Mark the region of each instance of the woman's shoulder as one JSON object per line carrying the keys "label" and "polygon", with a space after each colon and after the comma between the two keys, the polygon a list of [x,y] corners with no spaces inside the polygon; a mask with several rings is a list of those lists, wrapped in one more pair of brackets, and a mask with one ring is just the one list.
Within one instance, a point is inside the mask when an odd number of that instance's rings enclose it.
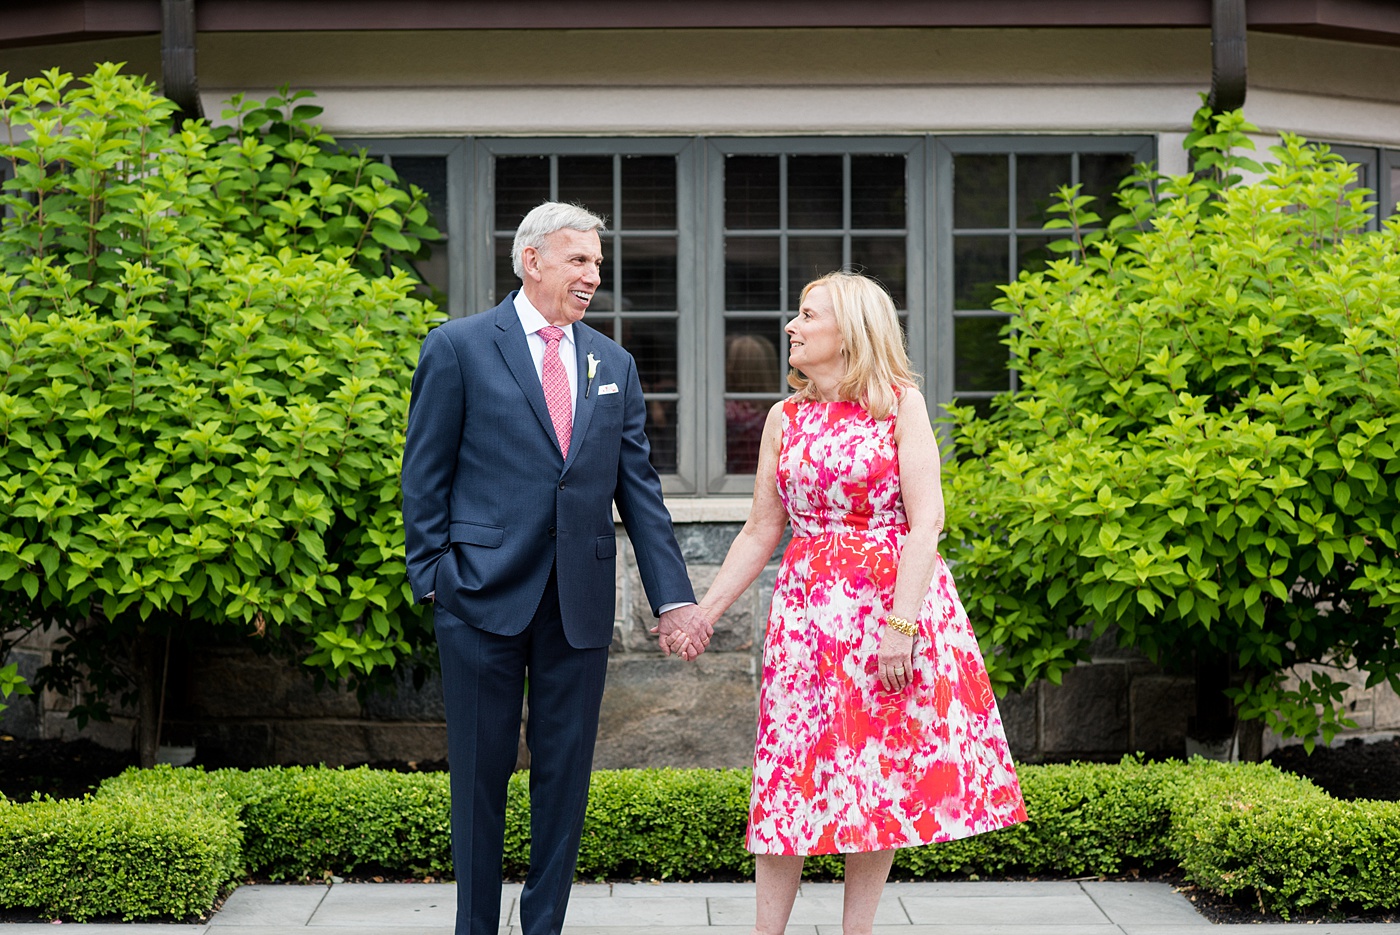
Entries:
{"label": "woman's shoulder", "polygon": [[910,404],[926,408],[926,400],[920,389],[916,385],[895,383],[892,388],[897,402]]}

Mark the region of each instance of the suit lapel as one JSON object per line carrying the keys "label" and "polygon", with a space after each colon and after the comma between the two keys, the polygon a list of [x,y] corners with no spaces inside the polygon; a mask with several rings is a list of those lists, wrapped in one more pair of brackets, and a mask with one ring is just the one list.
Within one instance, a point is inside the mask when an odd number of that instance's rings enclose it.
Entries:
{"label": "suit lapel", "polygon": [[576,405],[569,454],[565,464],[566,469],[572,464],[583,444],[597,401],[597,378],[589,392],[587,368],[588,355],[596,351],[595,332],[578,321],[573,327],[577,368]]}
{"label": "suit lapel", "polygon": [[[555,453],[559,452],[558,440],[550,417],[541,382],[536,373],[525,335],[512,301],[513,293],[496,309],[496,324],[499,332],[496,338],[496,343],[509,369],[553,445]],[[571,440],[571,452],[574,447]]]}

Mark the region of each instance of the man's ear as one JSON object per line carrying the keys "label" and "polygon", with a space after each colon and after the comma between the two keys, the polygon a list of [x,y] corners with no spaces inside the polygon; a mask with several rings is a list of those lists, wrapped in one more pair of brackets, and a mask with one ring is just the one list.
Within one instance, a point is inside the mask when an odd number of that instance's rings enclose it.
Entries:
{"label": "man's ear", "polygon": [[522,269],[525,276],[538,282],[542,277],[540,266],[541,255],[538,249],[532,246],[527,246],[522,249],[521,258]]}

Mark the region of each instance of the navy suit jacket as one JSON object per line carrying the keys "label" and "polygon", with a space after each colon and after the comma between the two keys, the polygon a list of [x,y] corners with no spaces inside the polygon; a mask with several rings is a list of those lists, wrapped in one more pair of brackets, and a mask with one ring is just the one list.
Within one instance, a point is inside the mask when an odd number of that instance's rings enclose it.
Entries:
{"label": "navy suit jacket", "polygon": [[[567,640],[575,648],[598,648],[611,644],[615,607],[615,531],[611,508],[614,501],[632,543],[642,581],[654,614],[662,604],[695,600],[643,432],[646,412],[634,359],[616,343],[579,321],[573,325],[579,386],[569,455],[563,458],[511,292],[501,304],[479,315],[449,321],[427,334],[413,380],[402,472],[407,573],[416,602],[432,592],[442,609],[481,629],[508,636],[524,631],[538,607],[552,568],[556,566],[560,608]],[[599,362],[587,397],[587,356],[591,353]],[[616,384],[616,393],[599,394],[600,386]]]}

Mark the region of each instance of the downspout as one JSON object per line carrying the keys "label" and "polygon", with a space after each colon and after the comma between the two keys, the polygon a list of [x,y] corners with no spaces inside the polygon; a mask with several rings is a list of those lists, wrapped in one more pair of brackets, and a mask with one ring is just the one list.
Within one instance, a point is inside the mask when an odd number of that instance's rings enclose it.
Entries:
{"label": "downspout", "polygon": [[1246,0],[1212,0],[1211,34],[1212,62],[1212,81],[1207,105],[1213,113],[1217,114],[1240,109],[1245,102],[1247,82]]}
{"label": "downspout", "polygon": [[164,96],[176,104],[180,112],[177,119],[198,119],[204,116],[197,86],[196,51],[195,0],[162,0],[161,59],[162,63],[162,89]]}

